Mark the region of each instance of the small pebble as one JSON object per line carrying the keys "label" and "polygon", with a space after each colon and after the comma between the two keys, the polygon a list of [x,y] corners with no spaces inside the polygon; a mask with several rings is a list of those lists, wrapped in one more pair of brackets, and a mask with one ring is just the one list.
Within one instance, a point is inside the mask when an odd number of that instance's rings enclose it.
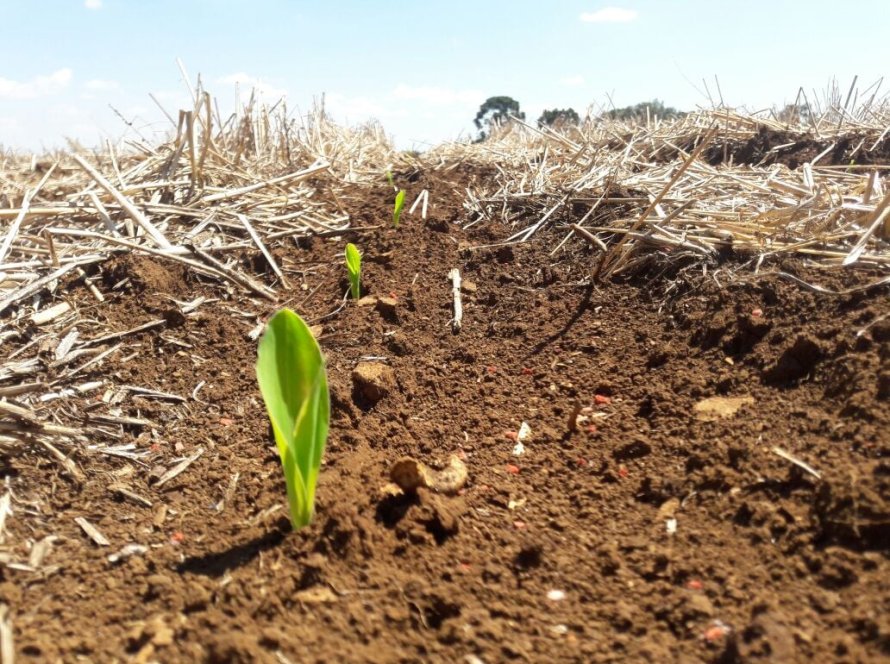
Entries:
{"label": "small pebble", "polygon": [[731,632],[731,628],[719,620],[714,620],[711,624],[705,631],[703,634],[704,641],[713,642],[721,640]]}
{"label": "small pebble", "polygon": [[560,601],[564,599],[566,595],[564,591],[555,589],[547,592],[547,598],[552,601]]}

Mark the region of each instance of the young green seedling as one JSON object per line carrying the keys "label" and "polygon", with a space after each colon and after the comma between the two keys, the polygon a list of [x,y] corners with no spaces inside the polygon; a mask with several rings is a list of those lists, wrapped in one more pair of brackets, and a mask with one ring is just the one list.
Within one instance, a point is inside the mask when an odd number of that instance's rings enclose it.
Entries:
{"label": "young green seedling", "polygon": [[360,296],[361,264],[361,255],[355,245],[351,243],[347,243],[345,250],[345,260],[348,273],[351,294],[354,299],[358,300]]}
{"label": "young green seedling", "polygon": [[272,427],[285,476],[292,526],[296,530],[309,524],[313,517],[316,485],[329,427],[330,399],[326,376],[325,363],[319,346],[305,322],[290,309],[282,309],[270,320],[259,344],[256,374],[260,389]]}
{"label": "young green seedling", "polygon": [[393,188],[395,192],[399,189],[395,186],[393,176],[391,171],[387,170],[385,173],[388,182]]}
{"label": "young green seedling", "polygon": [[405,195],[405,190],[399,190],[396,195],[393,213],[393,223],[394,227],[398,228],[402,209],[404,205]]}

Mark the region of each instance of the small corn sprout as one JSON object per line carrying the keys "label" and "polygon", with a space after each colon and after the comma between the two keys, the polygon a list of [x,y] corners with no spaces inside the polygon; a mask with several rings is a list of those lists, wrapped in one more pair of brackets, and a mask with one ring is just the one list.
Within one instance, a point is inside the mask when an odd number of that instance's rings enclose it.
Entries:
{"label": "small corn sprout", "polygon": [[405,190],[399,190],[396,195],[393,213],[393,223],[394,227],[398,228],[402,209],[404,205],[405,195]]}
{"label": "small corn sprout", "polygon": [[354,244],[348,243],[345,249],[345,259],[350,286],[351,296],[356,300],[360,298],[361,262],[361,255]]}
{"label": "small corn sprout", "polygon": [[305,322],[291,310],[283,309],[272,317],[259,344],[256,373],[260,389],[272,427],[284,471],[292,526],[296,530],[309,524],[313,518],[316,485],[329,427],[330,399],[324,360],[318,344]]}

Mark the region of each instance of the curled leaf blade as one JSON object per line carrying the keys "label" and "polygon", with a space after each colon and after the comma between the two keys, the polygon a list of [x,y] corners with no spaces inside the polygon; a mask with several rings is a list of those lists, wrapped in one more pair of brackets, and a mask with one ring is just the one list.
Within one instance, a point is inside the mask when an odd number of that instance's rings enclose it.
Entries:
{"label": "curled leaf blade", "polygon": [[361,255],[356,246],[352,243],[347,243],[345,250],[345,259],[350,285],[350,289],[353,299],[360,299],[361,264]]}
{"label": "curled leaf blade", "polygon": [[400,222],[400,218],[404,204],[405,198],[405,190],[399,190],[396,195],[393,213],[393,223],[394,227],[398,228]]}
{"label": "curled leaf blade", "polygon": [[328,432],[330,409],[329,395],[324,360],[319,347],[309,328],[297,314],[284,308],[270,320],[259,345],[256,369],[257,378],[273,431],[285,476],[292,522],[296,530],[312,521],[315,487]]}

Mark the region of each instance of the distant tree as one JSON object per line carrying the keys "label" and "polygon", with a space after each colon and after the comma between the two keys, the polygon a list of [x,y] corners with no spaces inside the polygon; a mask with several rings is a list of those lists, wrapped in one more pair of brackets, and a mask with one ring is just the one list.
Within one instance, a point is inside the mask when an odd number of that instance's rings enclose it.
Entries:
{"label": "distant tree", "polygon": [[580,121],[578,113],[571,107],[566,109],[554,109],[544,110],[537,121],[539,127],[549,126],[550,127],[559,127],[569,125],[577,125]]}
{"label": "distant tree", "polygon": [[808,124],[811,120],[809,107],[805,105],[787,104],[782,110],[777,113],[777,119],[781,122],[791,125]]}
{"label": "distant tree", "polygon": [[475,125],[479,131],[479,140],[484,140],[490,133],[492,128],[508,120],[510,116],[525,120],[525,114],[521,112],[519,102],[508,96],[494,96],[488,98],[480,107],[474,120]]}
{"label": "distant tree", "polygon": [[638,103],[638,104],[611,110],[604,113],[602,117],[621,120],[637,120],[646,118],[648,113],[649,117],[663,119],[672,119],[680,117],[686,114],[674,108],[665,106],[662,101],[656,99],[651,101]]}

